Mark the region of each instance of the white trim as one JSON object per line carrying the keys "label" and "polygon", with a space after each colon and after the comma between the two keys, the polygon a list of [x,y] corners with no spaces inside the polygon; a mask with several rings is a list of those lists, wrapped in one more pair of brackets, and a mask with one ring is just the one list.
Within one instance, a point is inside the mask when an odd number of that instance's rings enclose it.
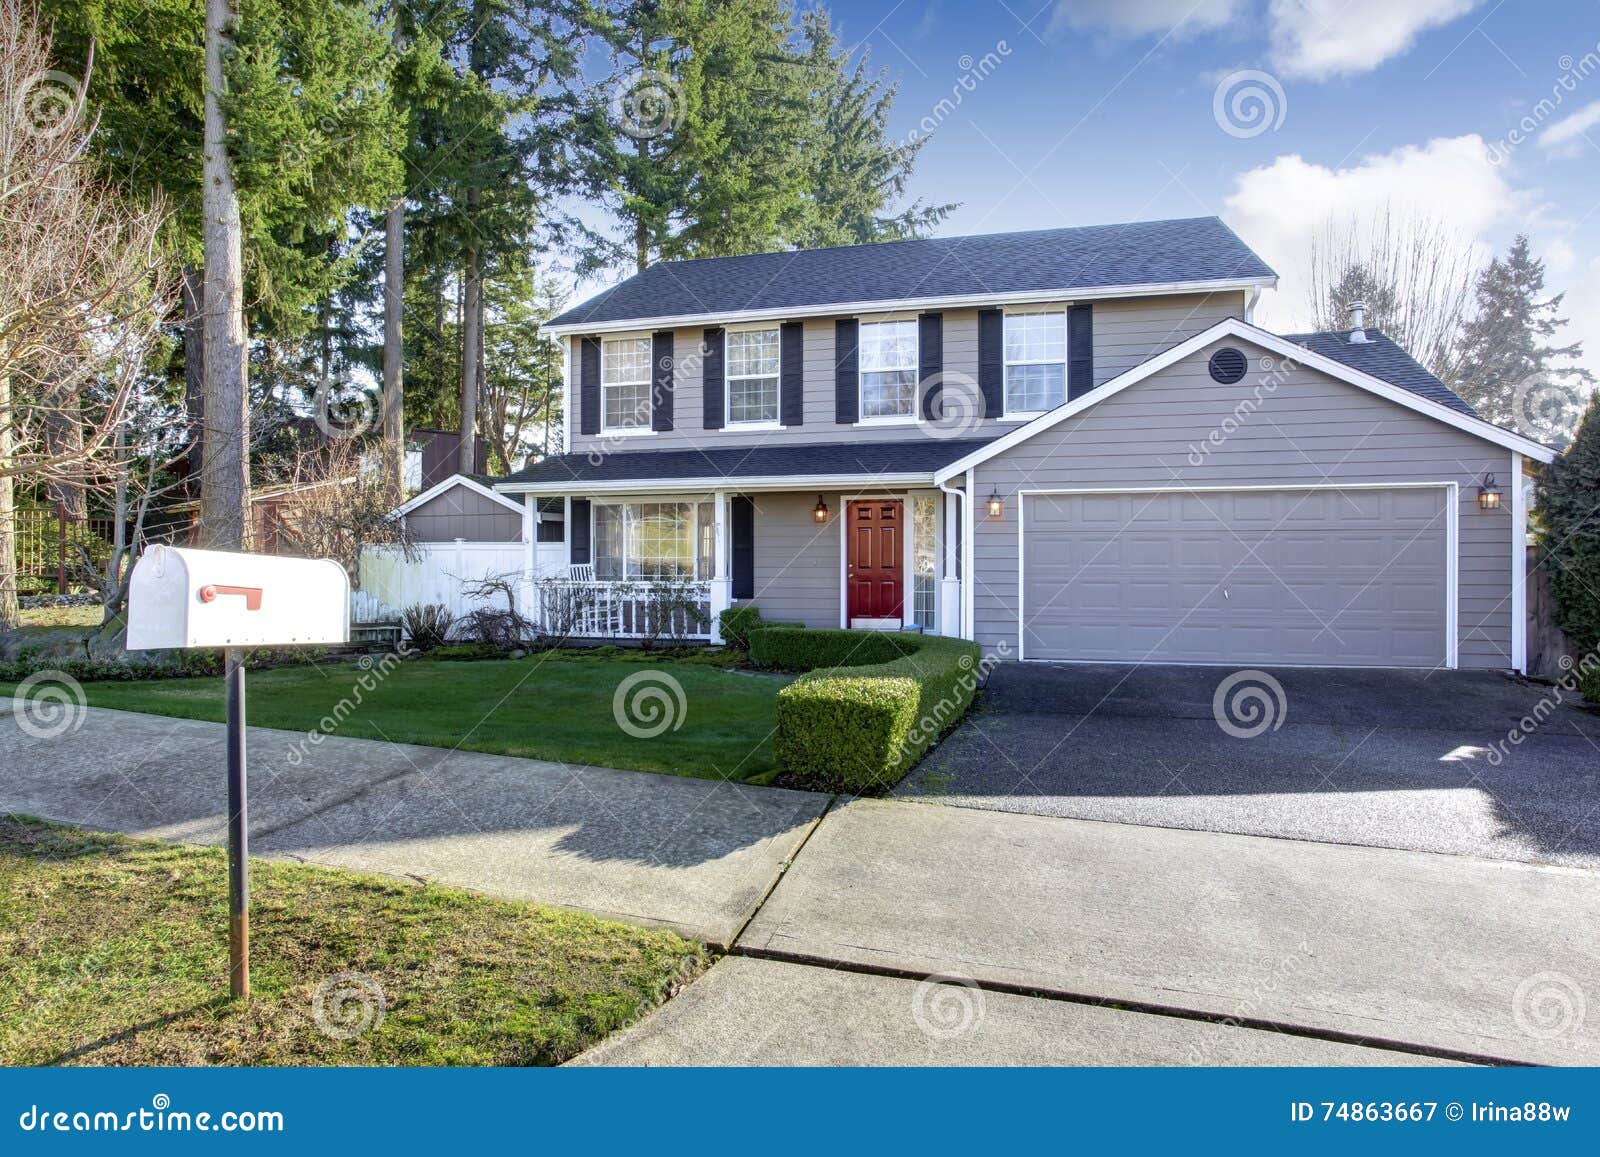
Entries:
{"label": "white trim", "polygon": [[901,474],[852,474],[817,476],[757,476],[745,478],[732,478],[724,476],[674,480],[634,479],[599,482],[575,480],[542,483],[502,482],[495,486],[503,494],[530,494],[557,496],[576,493],[580,496],[647,492],[660,494],[690,491],[713,492],[719,488],[730,488],[742,494],[754,491],[841,490],[849,491],[851,487],[891,488],[909,486],[927,487],[935,483],[931,472]]}
{"label": "white trim", "polygon": [[935,482],[943,482],[1086,410],[1225,337],[1233,337],[1255,344],[1301,365],[1350,384],[1490,442],[1547,463],[1555,459],[1556,451],[1532,440],[1393,385],[1240,320],[1229,317],[1119,375],[1091,391],[1006,434],[957,461],[937,470]]}
{"label": "white trim", "polygon": [[551,336],[592,335],[674,327],[723,326],[749,321],[858,316],[885,311],[886,307],[909,312],[1037,303],[1049,304],[1061,301],[1063,293],[1069,293],[1069,302],[1271,288],[1277,286],[1277,276],[1197,280],[1101,286],[1070,290],[1058,288],[1035,291],[1017,291],[810,304],[787,307],[628,318],[605,322],[577,322],[540,326],[541,333]]}
{"label": "white trim", "polygon": [[390,518],[403,517],[457,485],[463,485],[481,496],[521,515],[523,511],[522,505],[462,474],[454,473],[395,508],[390,514]]}
{"label": "white trim", "polygon": [[902,612],[899,622],[901,629],[914,625],[915,620],[914,603],[914,586],[915,580],[913,542],[915,534],[915,521],[912,496],[909,491],[901,498],[902,556],[901,562],[902,574],[901,588]]}
{"label": "white trim", "polygon": [[570,360],[574,355],[576,344],[569,337],[563,336],[560,339],[561,351],[560,383],[562,406],[562,453],[568,452],[573,444],[573,433],[574,407],[570,385],[572,378]]}
{"label": "white trim", "polygon": [[[1454,670],[1459,666],[1459,483],[1453,480],[1355,483],[1307,483],[1085,488],[1039,488],[1018,490],[1018,658],[1025,661],[1025,538],[1024,525],[1027,499],[1031,497],[1111,494],[1182,494],[1199,493],[1435,489],[1443,491],[1446,517],[1445,652],[1443,667]],[[1210,666],[1239,665],[1220,660],[1216,663],[1191,662],[1177,665]],[[1328,664],[1267,663],[1268,665],[1318,667]],[[1091,662],[1095,660],[1046,659],[1038,662]],[[1375,669],[1391,669],[1384,665],[1368,665]]]}
{"label": "white trim", "polygon": [[839,508],[834,516],[838,524],[839,540],[839,594],[838,609],[840,629],[847,629],[849,625],[848,614],[848,537],[847,533],[848,511],[848,500],[841,494],[837,500]]}
{"label": "white trim", "polygon": [[964,496],[961,503],[962,515],[962,548],[961,571],[962,595],[962,637],[968,640],[975,640],[975,590],[977,583],[975,572],[975,516],[976,474],[974,469],[968,469],[966,473]]}
{"label": "white trim", "polygon": [[1520,674],[1527,673],[1527,601],[1526,580],[1527,558],[1527,500],[1523,468],[1523,455],[1513,452],[1511,486],[1512,543],[1511,578],[1511,667]]}
{"label": "white trim", "polygon": [[913,415],[890,415],[875,417],[861,418],[850,424],[854,427],[877,427],[914,426],[918,424],[920,420],[914,413]]}
{"label": "white trim", "polygon": [[[598,390],[598,437],[605,438],[634,436],[655,433],[653,429],[655,377],[654,336],[651,332],[635,332],[638,327],[633,327],[629,330],[610,333],[599,341]],[[631,341],[643,341],[648,348],[646,360],[647,375],[644,379],[612,382],[606,382],[606,341],[618,342]],[[648,403],[644,425],[608,426],[606,422],[606,387],[635,387],[642,384],[646,387]]]}
{"label": "white trim", "polygon": [[741,432],[766,432],[779,431],[786,428],[778,421],[735,421],[728,419],[725,414],[724,429],[735,429]]}

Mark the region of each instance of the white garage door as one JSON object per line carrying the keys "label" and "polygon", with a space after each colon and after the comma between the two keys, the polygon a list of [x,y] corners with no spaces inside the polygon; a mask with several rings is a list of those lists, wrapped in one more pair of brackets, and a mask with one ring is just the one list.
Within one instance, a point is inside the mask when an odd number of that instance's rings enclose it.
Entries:
{"label": "white garage door", "polygon": [[1422,488],[1030,495],[1024,498],[1023,653],[1028,659],[1431,667],[1447,661],[1447,490]]}

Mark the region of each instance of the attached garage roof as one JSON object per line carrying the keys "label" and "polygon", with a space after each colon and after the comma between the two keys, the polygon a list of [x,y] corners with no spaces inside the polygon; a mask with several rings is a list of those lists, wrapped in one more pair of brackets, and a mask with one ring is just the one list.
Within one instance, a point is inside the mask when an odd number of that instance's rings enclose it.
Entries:
{"label": "attached garage roof", "polygon": [[617,323],[752,314],[775,316],[822,307],[894,302],[900,308],[915,308],[916,303],[1053,292],[1069,295],[1095,290],[1190,287],[1203,290],[1209,284],[1272,284],[1277,274],[1217,217],[1206,217],[1009,233],[926,239],[682,261],[661,262],[550,320],[543,328],[548,332],[580,332],[586,327],[617,327]]}
{"label": "attached garage roof", "polygon": [[667,484],[679,489],[700,485],[715,486],[730,483],[787,483],[800,487],[819,484],[818,479],[847,480],[853,484],[913,479],[928,482],[937,469],[984,446],[987,439],[956,439],[918,438],[891,442],[840,442],[797,444],[777,441],[752,446],[609,453],[605,452],[565,454],[534,463],[496,482],[501,489],[510,491],[559,490],[597,486],[610,490],[629,483]]}
{"label": "attached garage roof", "polygon": [[1350,343],[1348,331],[1331,331],[1284,335],[1286,339],[1326,357],[1463,413],[1476,416],[1474,409],[1401,347],[1377,330],[1369,328],[1364,332],[1370,340],[1365,343]]}

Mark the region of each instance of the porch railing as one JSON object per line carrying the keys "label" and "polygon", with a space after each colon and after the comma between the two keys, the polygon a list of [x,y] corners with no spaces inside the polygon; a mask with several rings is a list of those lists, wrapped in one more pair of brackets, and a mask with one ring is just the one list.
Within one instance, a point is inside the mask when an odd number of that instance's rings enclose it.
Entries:
{"label": "porch railing", "polygon": [[580,638],[659,639],[711,640],[712,624],[721,607],[715,607],[714,582],[688,582],[610,581],[598,580],[546,579],[533,582],[530,615],[543,631],[553,636]]}

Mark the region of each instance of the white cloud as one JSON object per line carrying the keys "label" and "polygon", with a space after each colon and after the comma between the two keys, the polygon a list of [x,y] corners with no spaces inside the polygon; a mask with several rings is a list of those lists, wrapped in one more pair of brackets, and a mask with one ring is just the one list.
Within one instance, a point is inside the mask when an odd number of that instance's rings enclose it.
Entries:
{"label": "white cloud", "polygon": [[1224,212],[1229,224],[1280,274],[1280,289],[1263,299],[1259,320],[1269,328],[1284,330],[1303,328],[1309,320],[1309,286],[1312,244],[1330,222],[1340,227],[1370,223],[1387,209],[1398,217],[1414,214],[1482,243],[1484,257],[1490,252],[1484,236],[1516,215],[1522,199],[1488,158],[1483,140],[1475,134],[1453,138],[1443,138],[1365,158],[1349,168],[1333,169],[1308,162],[1298,155],[1280,156],[1270,164],[1238,175]]}
{"label": "white cloud", "polygon": [[1449,23],[1477,6],[1482,0],[1272,0],[1269,12],[1274,63],[1287,76],[1321,80],[1334,76],[1366,72],[1409,50],[1420,32]]}
{"label": "white cloud", "polygon": [[[1272,66],[1285,77],[1317,80],[1369,71],[1408,50],[1421,32],[1450,22],[1481,4],[1484,0],[1270,0],[1266,22],[1272,47]],[[1259,25],[1260,17],[1255,5],[1241,0],[1059,0],[1051,26],[1093,30],[1120,37],[1173,36],[1182,37],[1234,26],[1249,32]]]}
{"label": "white cloud", "polygon": [[1079,29],[1093,29],[1119,36],[1134,37],[1173,34],[1181,36],[1223,27],[1232,23],[1243,7],[1243,0],[1060,0],[1052,21],[1053,27],[1067,26]]}
{"label": "white cloud", "polygon": [[1570,158],[1582,155],[1591,145],[1585,138],[1586,134],[1600,125],[1600,101],[1595,101],[1567,117],[1550,125],[1538,138],[1539,145],[1557,156]]}

